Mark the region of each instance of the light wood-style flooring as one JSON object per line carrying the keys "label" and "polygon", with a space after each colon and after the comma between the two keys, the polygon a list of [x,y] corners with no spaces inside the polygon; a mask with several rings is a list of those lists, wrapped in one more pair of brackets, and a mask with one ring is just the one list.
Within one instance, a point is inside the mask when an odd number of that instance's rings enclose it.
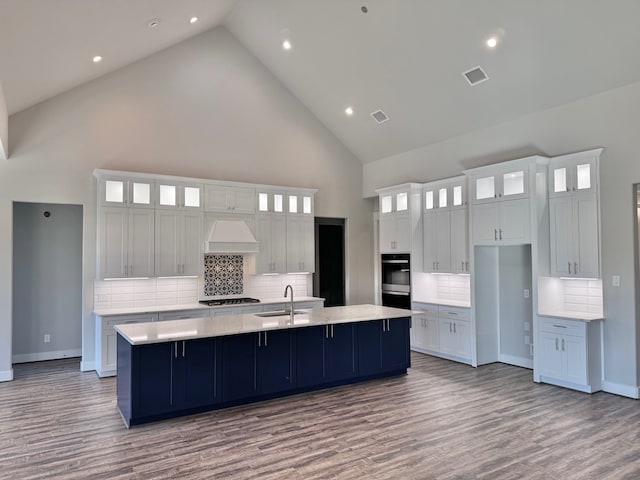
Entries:
{"label": "light wood-style flooring", "polygon": [[0,384],[0,479],[39,479],[389,479],[640,479],[640,402],[604,393],[590,395],[532,382],[530,370],[495,363],[478,369],[415,353],[409,375],[338,388],[126,429],[115,406],[115,378],[99,379],[94,372],[80,372],[78,359],[15,365],[15,381]]}

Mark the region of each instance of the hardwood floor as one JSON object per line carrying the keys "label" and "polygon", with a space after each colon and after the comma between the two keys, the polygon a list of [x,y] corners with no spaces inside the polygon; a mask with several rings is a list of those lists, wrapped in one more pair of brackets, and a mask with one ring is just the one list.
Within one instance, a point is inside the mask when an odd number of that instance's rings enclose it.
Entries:
{"label": "hardwood floor", "polygon": [[316,479],[636,479],[640,478],[640,402],[603,393],[590,395],[532,382],[531,371],[501,364],[488,365],[477,369],[416,353],[408,375],[139,426],[127,431],[115,407],[115,378],[99,379],[94,372],[81,373],[76,359],[18,365],[14,367],[15,381],[0,384],[0,478],[5,479]]}

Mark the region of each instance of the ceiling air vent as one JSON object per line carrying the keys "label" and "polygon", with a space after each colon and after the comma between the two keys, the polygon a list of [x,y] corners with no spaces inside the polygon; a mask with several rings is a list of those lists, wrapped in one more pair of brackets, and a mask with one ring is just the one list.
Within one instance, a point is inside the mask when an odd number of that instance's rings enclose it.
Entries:
{"label": "ceiling air vent", "polygon": [[371,115],[376,121],[379,124],[386,122],[389,118],[382,110],[379,110],[372,112]]}
{"label": "ceiling air vent", "polygon": [[470,85],[473,86],[483,82],[489,79],[489,78],[485,71],[479,66],[478,66],[462,73]]}

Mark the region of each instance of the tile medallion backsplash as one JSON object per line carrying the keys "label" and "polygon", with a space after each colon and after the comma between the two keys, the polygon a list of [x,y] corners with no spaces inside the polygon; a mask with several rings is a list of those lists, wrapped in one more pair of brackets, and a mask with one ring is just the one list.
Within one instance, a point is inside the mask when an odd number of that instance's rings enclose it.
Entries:
{"label": "tile medallion backsplash", "polygon": [[228,255],[210,254],[205,256],[204,281],[204,296],[233,295],[243,293],[243,255]]}

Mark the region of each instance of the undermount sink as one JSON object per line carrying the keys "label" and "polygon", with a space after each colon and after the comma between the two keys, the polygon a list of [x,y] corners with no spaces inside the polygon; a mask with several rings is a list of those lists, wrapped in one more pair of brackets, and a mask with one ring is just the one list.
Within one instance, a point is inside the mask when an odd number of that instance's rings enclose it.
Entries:
{"label": "undermount sink", "polygon": [[[286,316],[290,316],[291,314],[290,312],[284,311],[270,311],[272,312],[257,313],[253,314],[259,317],[269,317]],[[301,311],[294,311],[293,313],[294,315],[306,313],[307,312]]]}

